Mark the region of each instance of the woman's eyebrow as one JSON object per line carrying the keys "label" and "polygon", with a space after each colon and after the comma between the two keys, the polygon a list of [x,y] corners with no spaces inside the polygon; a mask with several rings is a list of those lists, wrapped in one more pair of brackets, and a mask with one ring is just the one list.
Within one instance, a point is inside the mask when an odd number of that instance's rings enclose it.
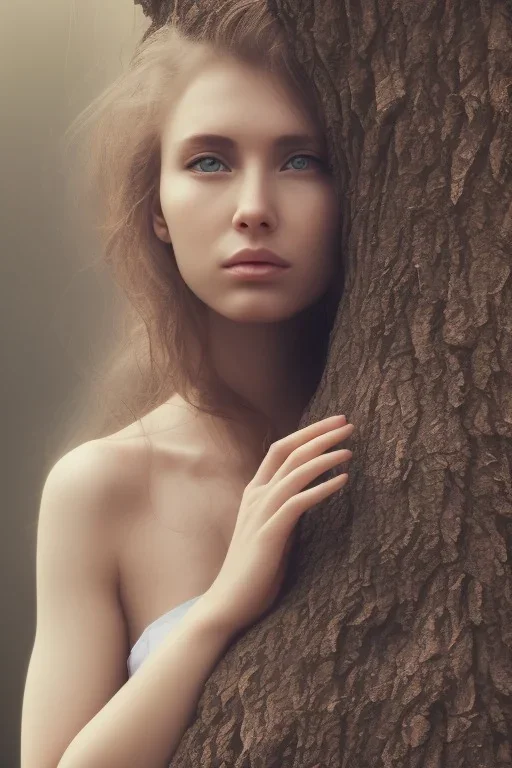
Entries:
{"label": "woman's eyebrow", "polygon": [[[181,141],[178,145],[180,151],[192,151],[199,148],[204,144],[215,145],[227,149],[235,149],[237,146],[237,142],[230,138],[219,134],[192,134]],[[321,143],[316,137],[306,133],[295,133],[280,136],[275,139],[273,143],[276,149],[285,149],[289,147],[297,146],[308,147],[312,149],[321,150]]]}

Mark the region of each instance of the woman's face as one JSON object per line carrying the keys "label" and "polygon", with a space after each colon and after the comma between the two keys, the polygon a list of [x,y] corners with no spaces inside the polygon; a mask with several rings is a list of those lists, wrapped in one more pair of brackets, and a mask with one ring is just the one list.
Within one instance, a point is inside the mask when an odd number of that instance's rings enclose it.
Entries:
{"label": "woman's face", "polygon": [[[336,269],[339,220],[333,178],[328,169],[325,146],[314,125],[291,95],[271,76],[234,60],[223,59],[203,70],[190,82],[166,120],[163,128],[160,194],[153,207],[153,227],[159,239],[172,244],[179,272],[192,292],[212,310],[236,322],[269,322],[287,319],[308,307],[327,291]],[[226,259],[245,247],[271,249],[292,265],[266,280],[247,281],[236,278],[222,266]],[[314,143],[299,138],[287,145],[279,145],[278,138],[291,134],[310,135]],[[196,134],[216,134],[226,139],[191,139]]]}

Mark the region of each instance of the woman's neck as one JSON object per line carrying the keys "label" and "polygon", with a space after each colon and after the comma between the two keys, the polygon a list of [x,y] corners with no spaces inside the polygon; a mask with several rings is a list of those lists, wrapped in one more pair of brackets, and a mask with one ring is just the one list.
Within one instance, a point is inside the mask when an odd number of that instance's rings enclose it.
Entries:
{"label": "woman's neck", "polygon": [[312,372],[307,357],[309,351],[301,334],[303,322],[300,316],[277,323],[247,323],[235,322],[212,313],[208,323],[208,346],[210,363],[219,379],[253,407],[263,414],[275,425],[278,432],[284,433],[297,423],[310,395],[311,376]]}

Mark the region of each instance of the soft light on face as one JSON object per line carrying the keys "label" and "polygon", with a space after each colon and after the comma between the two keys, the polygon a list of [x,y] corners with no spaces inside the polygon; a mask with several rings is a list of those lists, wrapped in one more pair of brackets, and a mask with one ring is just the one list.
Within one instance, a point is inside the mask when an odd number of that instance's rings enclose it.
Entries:
{"label": "soft light on face", "polygon": [[[160,209],[155,209],[153,224],[158,238],[172,243],[179,271],[190,289],[212,310],[229,319],[240,322],[271,322],[290,318],[316,301],[328,288],[335,269],[339,214],[337,210],[334,181],[328,170],[325,150],[313,124],[289,93],[267,74],[227,58],[200,72],[188,86],[167,120],[163,131],[160,188]],[[234,279],[222,265],[226,259],[244,247],[271,249],[291,264],[290,268],[279,272],[274,278],[251,282]],[[207,134],[221,136],[225,139],[194,139],[190,137]],[[298,134],[312,139],[300,138],[284,141],[283,137]]]}

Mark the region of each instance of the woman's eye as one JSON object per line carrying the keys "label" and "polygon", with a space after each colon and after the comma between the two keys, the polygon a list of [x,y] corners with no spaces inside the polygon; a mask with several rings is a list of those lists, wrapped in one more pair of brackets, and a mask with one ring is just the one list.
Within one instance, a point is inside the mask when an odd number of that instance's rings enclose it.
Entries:
{"label": "woman's eye", "polygon": [[[305,160],[309,161],[310,166],[312,161],[317,164],[320,164],[321,161],[317,158],[313,156],[309,155],[296,155],[289,160],[287,164],[292,162],[296,160],[297,158],[301,160],[302,164]],[[303,163],[299,168],[293,168],[296,170],[309,170],[309,166],[305,168]]]}
{"label": "woman's eye", "polygon": [[208,172],[212,170],[211,165],[211,161],[213,161],[213,165],[217,163],[223,165],[220,160],[212,156],[203,156],[205,157],[199,158],[189,165],[188,164],[187,168],[192,168],[197,165],[206,161],[210,161],[210,164],[205,166],[207,167],[200,170]]}
{"label": "woman's eye", "polygon": [[[205,156],[197,159],[185,167],[189,168],[193,168],[201,163],[205,163],[205,161],[210,161],[200,169],[203,173],[208,173],[212,171],[219,170],[211,166],[216,164],[225,165],[214,156]],[[292,170],[310,170],[309,166],[304,166],[304,160],[318,164],[321,164],[322,161],[318,158],[314,156],[305,154],[306,155],[296,155],[287,161],[286,165],[297,159],[301,159],[301,163],[298,168],[296,167]]]}

